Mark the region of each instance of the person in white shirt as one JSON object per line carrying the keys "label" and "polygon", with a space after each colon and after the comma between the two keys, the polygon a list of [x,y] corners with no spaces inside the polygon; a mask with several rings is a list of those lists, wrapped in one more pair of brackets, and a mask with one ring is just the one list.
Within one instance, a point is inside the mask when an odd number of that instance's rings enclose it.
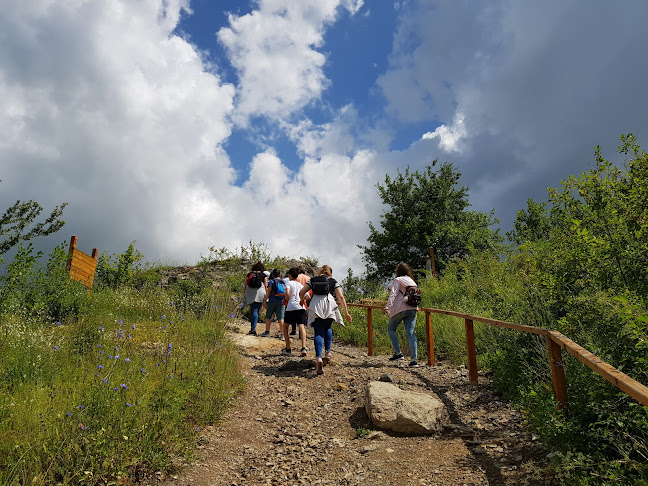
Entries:
{"label": "person in white shirt", "polygon": [[300,303],[300,298],[299,294],[304,286],[296,280],[299,274],[298,269],[293,267],[289,269],[287,273],[288,277],[285,281],[287,286],[290,290],[290,297],[287,304],[284,319],[284,337],[287,343],[289,342],[289,327],[296,326],[299,330],[299,336],[301,340],[301,356],[307,356],[306,343],[306,331],[305,326],[307,319],[307,314],[306,307]]}

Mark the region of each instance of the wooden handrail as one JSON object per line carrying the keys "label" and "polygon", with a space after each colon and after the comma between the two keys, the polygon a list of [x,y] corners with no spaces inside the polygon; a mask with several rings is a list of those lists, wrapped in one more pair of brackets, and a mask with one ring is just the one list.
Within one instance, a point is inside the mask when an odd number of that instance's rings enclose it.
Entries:
{"label": "wooden handrail", "polygon": [[[643,405],[648,407],[648,388],[642,384],[605,362],[592,353],[572,341],[559,332],[547,329],[525,325],[448,310],[432,308],[419,308],[418,311],[426,313],[426,325],[428,365],[434,365],[434,353],[433,328],[430,313],[441,314],[463,318],[465,323],[469,379],[471,384],[478,385],[478,378],[473,323],[478,322],[546,337],[551,369],[555,400],[559,409],[568,410],[567,387],[562,356],[562,348],[625,393],[633,398]],[[379,308],[384,308],[384,304],[347,303],[348,306],[367,309],[368,321],[371,325],[368,330],[369,355],[373,357],[373,328],[371,316],[372,309]]]}

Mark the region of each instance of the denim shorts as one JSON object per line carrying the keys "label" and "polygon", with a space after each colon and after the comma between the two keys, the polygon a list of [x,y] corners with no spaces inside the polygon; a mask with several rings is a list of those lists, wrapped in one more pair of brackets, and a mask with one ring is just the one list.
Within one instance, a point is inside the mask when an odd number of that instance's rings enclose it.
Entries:
{"label": "denim shorts", "polygon": [[267,303],[266,315],[265,318],[268,319],[272,319],[272,315],[276,313],[277,320],[281,321],[284,319],[285,307],[283,301],[279,301],[275,302],[271,301]]}

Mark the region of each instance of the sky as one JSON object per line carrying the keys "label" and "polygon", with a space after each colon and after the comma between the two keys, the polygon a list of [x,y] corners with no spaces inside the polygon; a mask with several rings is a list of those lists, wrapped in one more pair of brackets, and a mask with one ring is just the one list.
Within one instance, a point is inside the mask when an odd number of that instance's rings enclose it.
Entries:
{"label": "sky", "polygon": [[648,5],[645,1],[493,0],[487,2],[415,0],[0,0],[0,211],[19,200],[36,200],[48,211],[65,202],[63,230],[35,243],[46,252],[77,234],[82,252],[122,253],[132,241],[148,261],[166,264],[196,264],[212,247],[233,249],[262,243],[273,256],[313,257],[332,266],[336,276],[365,270],[359,245],[366,244],[370,221],[377,225],[384,210],[375,186],[404,168],[423,169],[435,160],[452,162],[462,175],[459,184],[468,187],[472,211],[495,212],[503,232],[510,230],[518,210],[526,208],[526,200],[547,201],[547,189],[594,166],[594,148],[600,144],[604,157],[623,163],[616,153],[620,134],[633,133],[648,148],[648,28]]}

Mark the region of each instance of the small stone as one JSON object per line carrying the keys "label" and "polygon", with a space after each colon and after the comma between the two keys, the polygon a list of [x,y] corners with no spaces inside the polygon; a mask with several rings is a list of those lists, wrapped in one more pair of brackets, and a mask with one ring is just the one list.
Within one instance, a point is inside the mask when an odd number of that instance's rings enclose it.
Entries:
{"label": "small stone", "polygon": [[379,377],[379,381],[384,382],[393,382],[393,380],[392,378],[389,374],[385,373]]}

